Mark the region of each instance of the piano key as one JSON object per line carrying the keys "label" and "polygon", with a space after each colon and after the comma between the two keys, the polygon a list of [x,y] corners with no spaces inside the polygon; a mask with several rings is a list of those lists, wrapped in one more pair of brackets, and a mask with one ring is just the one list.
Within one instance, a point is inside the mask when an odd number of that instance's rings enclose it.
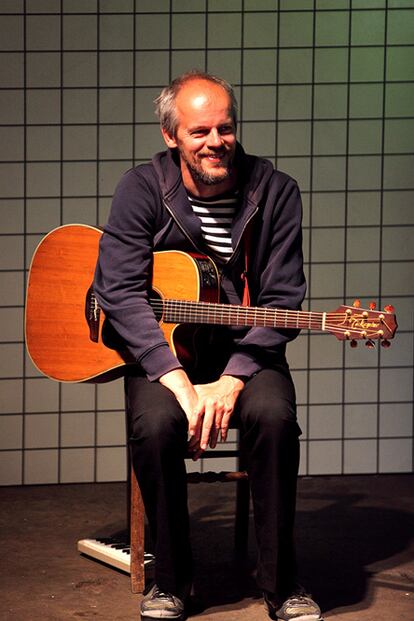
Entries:
{"label": "piano key", "polygon": [[[123,571],[130,573],[130,546],[125,542],[120,542],[119,539],[107,537],[94,539],[88,538],[77,541],[77,550],[81,553],[96,559]],[[144,563],[145,569],[150,569],[154,562],[154,556],[149,553],[144,553]]]}

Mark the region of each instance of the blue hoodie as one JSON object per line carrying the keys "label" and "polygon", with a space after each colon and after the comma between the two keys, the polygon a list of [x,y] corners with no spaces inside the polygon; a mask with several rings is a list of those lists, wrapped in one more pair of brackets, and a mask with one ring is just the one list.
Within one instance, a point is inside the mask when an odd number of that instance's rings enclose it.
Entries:
{"label": "blue hoodie", "polygon": [[[193,212],[182,181],[178,155],[173,149],[155,155],[150,163],[137,166],[124,174],[115,191],[111,211],[101,239],[99,256],[95,274],[94,287],[97,299],[128,357],[139,365],[143,374],[153,381],[169,371],[184,366],[169,346],[148,300],[154,251],[171,250],[209,254],[202,237],[200,220]],[[248,277],[251,305],[296,310],[300,309],[306,289],[303,267],[301,222],[302,212],[300,194],[296,182],[286,174],[276,170],[268,160],[245,154],[238,143],[235,158],[241,201],[232,226],[233,254],[227,264],[219,265],[221,302],[241,305],[244,285],[242,275],[245,268],[245,253],[243,249],[243,236],[249,228]],[[217,373],[248,378],[259,371],[284,359],[286,343],[296,337],[300,330],[256,326],[220,328],[218,340],[227,343],[225,358]],[[218,350],[209,345],[205,353],[213,359]]]}

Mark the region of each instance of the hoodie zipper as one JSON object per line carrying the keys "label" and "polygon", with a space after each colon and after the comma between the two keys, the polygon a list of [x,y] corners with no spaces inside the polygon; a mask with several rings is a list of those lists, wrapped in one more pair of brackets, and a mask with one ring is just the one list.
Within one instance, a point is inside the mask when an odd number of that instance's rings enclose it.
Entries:
{"label": "hoodie zipper", "polygon": [[200,254],[205,255],[205,251],[200,249],[195,243],[194,241],[183,226],[181,224],[176,217],[172,210],[169,206],[165,199],[163,199],[163,202],[165,207],[172,218],[178,227],[184,235],[190,242],[194,247]]}
{"label": "hoodie zipper", "polygon": [[240,244],[247,227],[253,219],[257,213],[258,211],[258,206],[256,206],[254,211],[248,219],[243,227],[237,243],[232,255],[229,260],[226,264],[226,266],[230,265],[233,263],[239,249]]}
{"label": "hoodie zipper", "polygon": [[[224,267],[232,264],[236,256],[242,239],[246,229],[258,211],[257,205],[255,209],[244,225],[235,248],[232,255],[227,263],[223,266],[216,266],[220,274],[220,276]],[[205,255],[205,250],[200,249],[178,220],[170,207],[164,197],[163,202],[165,207],[170,215],[181,231],[194,247],[201,254]]]}

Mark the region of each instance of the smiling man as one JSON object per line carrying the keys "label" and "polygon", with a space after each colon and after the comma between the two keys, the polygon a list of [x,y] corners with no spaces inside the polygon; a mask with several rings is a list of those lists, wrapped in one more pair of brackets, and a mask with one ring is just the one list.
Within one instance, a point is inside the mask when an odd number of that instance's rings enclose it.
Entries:
{"label": "smiling man", "polygon": [[[195,460],[226,437],[231,418],[237,423],[246,448],[258,548],[257,580],[270,616],[284,620],[309,621],[322,619],[318,605],[297,584],[293,534],[300,431],[296,419],[295,391],[285,356],[286,343],[297,336],[299,331],[257,326],[234,326],[215,328],[197,345],[196,366],[174,352],[186,347],[173,348],[165,338],[149,300],[154,251],[175,250],[206,255],[215,261],[219,269],[221,302],[238,305],[249,295],[253,306],[299,309],[305,293],[301,244],[301,200],[296,182],[263,159],[246,154],[236,139],[236,103],[232,87],[220,78],[194,70],[179,77],[161,92],[155,103],[167,151],[155,155],[151,162],[128,171],[119,182],[101,242],[94,284],[97,298],[121,345],[136,362],[130,369],[125,382],[131,456],[143,497],[155,549],[155,583],[141,601],[141,617],[180,619],[185,613],[185,603],[191,588],[193,571],[189,532],[185,461],[189,453]],[[177,278],[173,264],[167,278]]]}
{"label": "smiling man", "polygon": [[171,129],[162,127],[162,133],[168,148],[177,148],[180,156],[180,166],[184,185],[189,191],[201,196],[213,196],[226,191],[234,187],[236,183],[235,172],[233,165],[236,145],[236,120],[232,112],[231,101],[228,94],[219,84],[209,83],[208,88],[203,88],[203,80],[194,80],[187,84],[185,89],[178,92],[176,99],[176,109],[179,122],[174,133]]}

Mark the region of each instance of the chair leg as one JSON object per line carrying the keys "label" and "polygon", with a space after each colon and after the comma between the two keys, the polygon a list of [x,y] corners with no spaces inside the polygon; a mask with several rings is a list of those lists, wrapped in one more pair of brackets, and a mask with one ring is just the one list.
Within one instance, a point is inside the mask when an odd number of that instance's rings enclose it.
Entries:
{"label": "chair leg", "polygon": [[249,517],[250,495],[249,481],[247,479],[237,480],[236,502],[235,525],[235,552],[236,560],[241,562],[246,560],[247,556],[248,539]]}
{"label": "chair leg", "polygon": [[[237,561],[244,562],[247,557],[248,541],[249,519],[250,497],[250,486],[247,478],[237,480],[236,501],[235,526],[235,556]],[[239,441],[239,446],[238,469],[241,472],[245,471],[247,466],[247,459],[242,441]]]}
{"label": "chair leg", "polygon": [[131,589],[133,593],[142,593],[144,589],[145,585],[144,554],[144,507],[141,494],[134,470],[131,465],[130,472],[130,487],[131,491],[130,512],[130,544],[131,564],[130,568],[131,584]]}

